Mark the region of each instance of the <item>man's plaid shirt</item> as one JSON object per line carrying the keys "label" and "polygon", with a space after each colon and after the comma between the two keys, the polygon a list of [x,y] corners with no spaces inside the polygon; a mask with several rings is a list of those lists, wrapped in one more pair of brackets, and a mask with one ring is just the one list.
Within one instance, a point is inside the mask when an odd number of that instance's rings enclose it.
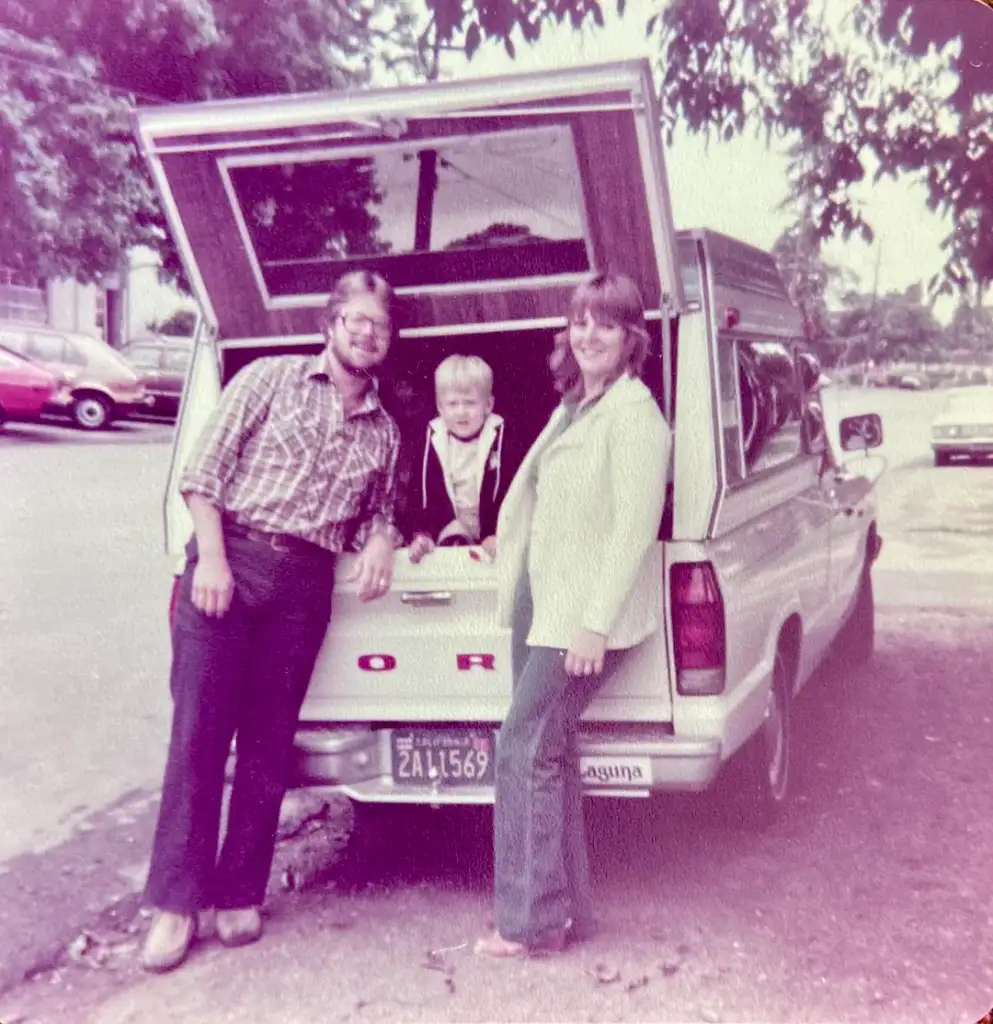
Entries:
{"label": "man's plaid shirt", "polygon": [[236,523],[263,531],[295,535],[338,554],[347,547],[359,550],[374,531],[386,533],[397,547],[402,540],[394,525],[394,493],[399,434],[395,421],[383,409],[375,387],[370,387],[358,408],[345,418],[341,394],[327,373],[324,354],[314,357],[262,357],[242,369],[227,386],[179,482],[182,495],[200,494]]}

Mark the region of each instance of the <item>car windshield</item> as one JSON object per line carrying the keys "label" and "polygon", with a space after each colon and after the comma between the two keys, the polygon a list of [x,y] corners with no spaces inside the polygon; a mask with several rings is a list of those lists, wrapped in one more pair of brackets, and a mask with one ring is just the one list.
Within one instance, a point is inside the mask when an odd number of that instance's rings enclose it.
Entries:
{"label": "car windshield", "polygon": [[993,419],[993,387],[968,391],[953,392],[946,401],[944,415],[959,417],[966,416],[977,417],[983,420]]}

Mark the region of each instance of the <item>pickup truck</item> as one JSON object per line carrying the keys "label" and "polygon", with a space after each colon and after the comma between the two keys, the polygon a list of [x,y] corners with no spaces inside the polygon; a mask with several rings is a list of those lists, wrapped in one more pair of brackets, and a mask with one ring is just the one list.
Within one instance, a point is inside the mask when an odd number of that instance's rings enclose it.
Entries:
{"label": "pickup truck", "polygon": [[[880,546],[873,481],[844,462],[844,450],[863,451],[882,442],[880,420],[871,413],[841,421],[837,437],[825,427],[819,367],[805,345],[804,325],[769,254],[711,230],[675,230],[650,65],[637,61],[454,83],[210,102],[139,110],[137,132],[203,315],[183,394],[165,506],[167,550],[179,560],[192,525],[175,485],[178,473],[227,380],[252,358],[319,350],[317,318],[335,276],[359,265],[383,272],[401,298],[400,328],[381,387],[405,437],[420,433],[433,404],[432,370],[450,352],[481,354],[494,369],[496,404],[526,448],[556,405],[546,361],[573,287],[596,269],[630,274],[643,290],[653,347],[644,375],[675,434],[671,464],[644,467],[669,479],[668,497],[652,558],[663,627],[643,644],[590,706],[582,724],[578,766],[589,794],[625,797],[707,789],[729,768],[744,812],[765,821],[789,798],[793,702],[823,658],[836,649],[853,665],[871,656],[874,628],[871,568]],[[399,550],[393,588],[384,599],[363,605],[347,581],[350,555],[340,560],[334,614],[298,724],[294,784],[343,794],[358,804],[485,804],[493,800],[493,752],[510,698],[515,655],[509,632],[495,626],[495,570],[476,548],[450,548],[414,564]]]}

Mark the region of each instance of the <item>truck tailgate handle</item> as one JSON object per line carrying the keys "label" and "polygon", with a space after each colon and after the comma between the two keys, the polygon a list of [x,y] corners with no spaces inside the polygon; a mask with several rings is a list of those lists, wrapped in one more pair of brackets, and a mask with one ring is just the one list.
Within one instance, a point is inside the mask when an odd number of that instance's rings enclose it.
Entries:
{"label": "truck tailgate handle", "polygon": [[444,606],[452,604],[454,595],[449,591],[405,591],[401,593],[401,600],[402,604],[415,607],[430,606]]}

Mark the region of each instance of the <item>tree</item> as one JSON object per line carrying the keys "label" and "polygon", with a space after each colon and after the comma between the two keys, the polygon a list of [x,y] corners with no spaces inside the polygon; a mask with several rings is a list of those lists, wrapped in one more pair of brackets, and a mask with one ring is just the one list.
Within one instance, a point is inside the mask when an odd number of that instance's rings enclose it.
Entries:
{"label": "tree", "polygon": [[514,245],[549,241],[549,239],[534,234],[529,226],[503,222],[494,222],[484,229],[454,240],[446,245],[445,249],[452,250],[488,246]]}
{"label": "tree", "polygon": [[921,176],[927,185],[931,207],[951,215],[955,228],[948,240],[944,287],[981,286],[993,279],[993,111],[990,77],[977,75],[974,64],[986,65],[984,51],[993,39],[993,15],[971,0],[951,0],[937,5],[927,0],[857,0],[846,25],[850,36],[843,38],[824,20],[822,4],[799,0],[670,0],[652,27],[659,39],[661,90],[667,126],[681,118],[692,130],[734,135],[751,123],[773,134],[802,141],[803,158],[794,162],[794,193],[810,196],[812,217],[821,237],[856,232],[871,241],[871,229],[852,199],[851,186],[867,178],[906,173]]}
{"label": "tree", "polygon": [[929,305],[924,302],[921,287],[914,285],[902,292],[894,292],[878,297],[868,294],[850,293],[845,296],[842,309],[835,318],[834,332],[845,347],[845,363],[872,359],[877,362],[926,361],[939,357],[945,348],[945,336]]}
{"label": "tree", "polygon": [[988,356],[993,355],[993,310],[983,307],[978,307],[966,302],[960,302],[956,308],[948,330],[948,345],[952,351],[966,351],[975,356],[983,355]]}
{"label": "tree", "polygon": [[413,49],[411,16],[405,0],[138,0],[8,0],[0,13],[0,225],[4,238],[3,264],[36,277],[68,276],[89,282],[117,272],[129,247],[145,244],[160,251],[173,277],[181,274],[145,168],[133,141],[131,117],[135,105],[337,87],[367,81],[375,61],[393,61],[401,51]]}
{"label": "tree", "polygon": [[[163,246],[162,227],[144,179],[134,166],[133,147],[118,133],[119,101],[132,94],[142,103],[332,87],[365,80],[376,62],[407,78],[437,77],[441,53],[456,48],[471,57],[486,41],[502,44],[513,57],[517,41],[536,42],[547,24],[567,24],[577,31],[602,25],[609,5],[623,14],[625,0],[420,0],[193,0],[8,0],[0,14],[0,27],[45,44],[51,56],[45,72],[21,63],[0,38],[0,209],[21,252],[19,268],[45,274],[54,267],[88,279],[114,268],[114,251],[152,236]],[[657,75],[664,130],[670,138],[677,121],[692,131],[730,138],[748,128],[803,143],[804,160],[793,167],[794,190],[810,198],[810,218],[820,237],[856,232],[870,240],[872,231],[852,197],[852,186],[872,175],[918,174],[927,186],[930,204],[953,218],[942,287],[981,294],[993,277],[993,79],[987,71],[993,47],[993,13],[971,0],[854,0],[842,35],[824,17],[841,0],[662,0],[645,29],[657,48]],[[52,133],[76,136],[93,178],[111,185],[92,189],[69,168]],[[92,125],[107,117],[110,134],[101,138]],[[101,218],[108,225],[89,240],[88,227]]]}
{"label": "tree", "polygon": [[[808,159],[793,168],[795,190],[812,198],[811,217],[821,238],[857,232],[869,242],[873,232],[853,199],[851,187],[871,176],[918,175],[926,183],[931,207],[951,216],[955,228],[946,243],[947,259],[941,284],[944,289],[981,290],[993,280],[993,79],[989,72],[993,51],[993,11],[972,0],[853,0],[843,36],[826,20],[825,9],[836,13],[840,0],[659,0],[659,8],[645,28],[657,46],[657,73],[664,129],[670,139],[676,124],[728,140],[750,126],[773,137],[802,141]],[[487,37],[502,42],[512,56],[516,36],[533,43],[546,23],[569,22],[575,28],[602,24],[606,0],[427,0],[430,18],[420,43],[462,46],[470,57]]]}
{"label": "tree", "polygon": [[197,314],[191,310],[178,309],[165,320],[149,322],[146,326],[150,332],[169,336],[192,337],[196,328]]}
{"label": "tree", "polygon": [[793,302],[801,311],[811,346],[825,365],[834,365],[843,356],[834,337],[832,318],[828,309],[829,293],[833,290],[850,290],[856,280],[853,273],[826,260],[822,253],[822,240],[810,219],[802,218],[784,232],[774,244],[772,252]]}

